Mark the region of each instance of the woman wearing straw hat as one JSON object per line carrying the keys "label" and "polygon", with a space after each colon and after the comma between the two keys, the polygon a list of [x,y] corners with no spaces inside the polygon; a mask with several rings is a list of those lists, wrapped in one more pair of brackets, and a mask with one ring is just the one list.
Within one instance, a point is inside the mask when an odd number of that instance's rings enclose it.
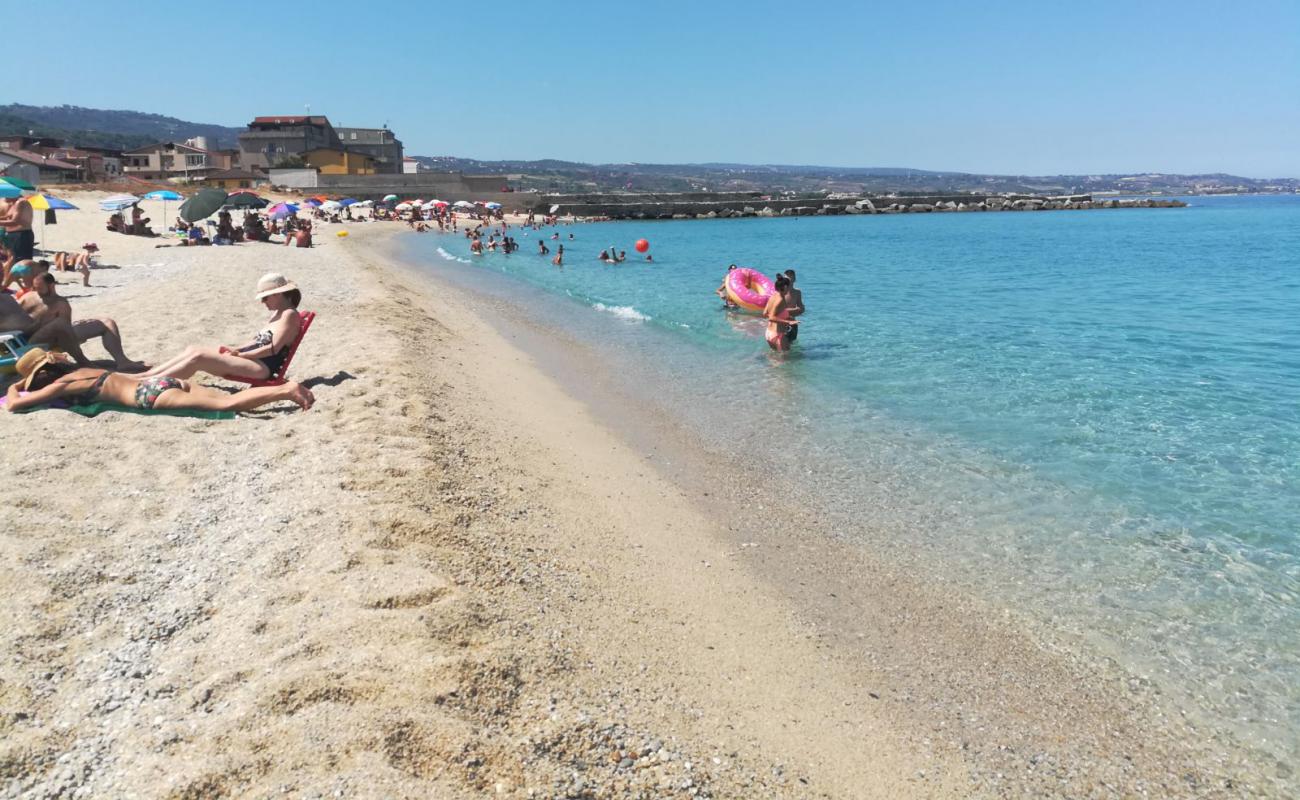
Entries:
{"label": "woman wearing straw hat", "polygon": [[306,411],[315,401],[310,391],[293,381],[276,386],[251,388],[231,394],[170,377],[145,377],[123,374],[103,369],[78,367],[61,354],[50,353],[40,348],[32,348],[22,355],[14,366],[20,379],[9,386],[6,398],[7,409],[14,412],[60,399],[72,405],[103,403],[145,410],[181,409],[243,412],[277,401],[290,400]]}
{"label": "woman wearing straw hat", "polygon": [[142,374],[143,377],[167,376],[179,378],[188,378],[200,371],[221,377],[231,376],[260,380],[277,374],[301,330],[301,318],[297,308],[301,300],[301,293],[293,282],[279,273],[268,273],[259,280],[255,296],[272,314],[266,329],[259,333],[248,343],[240,347],[219,346],[211,347],[190,346],[179,355]]}

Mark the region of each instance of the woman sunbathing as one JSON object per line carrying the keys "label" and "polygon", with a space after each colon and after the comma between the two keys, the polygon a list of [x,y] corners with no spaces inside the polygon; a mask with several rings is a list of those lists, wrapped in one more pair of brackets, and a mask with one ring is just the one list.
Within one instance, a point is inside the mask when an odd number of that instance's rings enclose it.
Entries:
{"label": "woman sunbathing", "polygon": [[141,377],[161,377],[188,378],[200,371],[221,377],[232,376],[262,381],[278,373],[288,356],[289,349],[300,334],[301,317],[296,308],[301,300],[301,292],[281,274],[269,273],[258,282],[256,297],[273,313],[267,328],[242,347],[219,346],[215,348],[195,346],[189,347],[178,356],[162,363],[150,371],[143,373]]}
{"label": "woman sunbathing", "polygon": [[61,399],[73,405],[107,403],[147,410],[181,409],[243,412],[277,401],[290,400],[306,411],[314,402],[314,397],[308,389],[292,382],[276,386],[251,388],[231,394],[170,377],[143,378],[102,369],[77,367],[60,354],[50,353],[40,348],[32,348],[19,358],[15,366],[20,378],[9,387],[6,398],[7,409],[13,412]]}

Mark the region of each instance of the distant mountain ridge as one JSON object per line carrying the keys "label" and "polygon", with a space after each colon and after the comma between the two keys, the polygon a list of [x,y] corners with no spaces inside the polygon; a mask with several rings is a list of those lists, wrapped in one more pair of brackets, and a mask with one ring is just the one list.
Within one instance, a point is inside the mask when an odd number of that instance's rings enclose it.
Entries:
{"label": "distant mountain ridge", "polygon": [[1058,194],[1108,193],[1141,194],[1191,194],[1300,191],[1300,180],[1289,178],[1263,180],[1223,174],[1183,175],[1149,173],[1133,174],[1026,176],[947,172],[895,167],[834,167],[810,165],[758,165],[727,163],[673,164],[592,164],[555,160],[512,160],[490,161],[452,157],[412,156],[427,170],[517,176],[510,181],[516,189],[560,193],[605,192],[616,191],[651,192],[746,191],[807,194],[822,192],[866,193],[1035,193]]}
{"label": "distant mountain ridge", "polygon": [[45,136],[63,139],[75,144],[128,149],[162,141],[179,141],[198,136],[207,136],[209,146],[214,149],[237,147],[237,137],[246,128],[191,122],[167,116],[126,110],[107,110],[68,105],[56,106],[35,106],[19,104],[0,105],[0,134]]}

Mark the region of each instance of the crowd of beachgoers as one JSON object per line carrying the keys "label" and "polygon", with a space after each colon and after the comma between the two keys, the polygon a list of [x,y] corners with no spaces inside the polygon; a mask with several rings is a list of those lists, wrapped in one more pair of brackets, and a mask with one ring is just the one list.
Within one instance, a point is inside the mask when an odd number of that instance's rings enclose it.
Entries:
{"label": "crowd of beachgoers", "polygon": [[[303,293],[294,282],[274,270],[263,276],[251,294],[269,315],[264,328],[240,344],[176,344],[176,351],[149,364],[127,355],[128,346],[116,321],[109,316],[87,317],[77,314],[68,298],[60,293],[60,273],[75,272],[87,288],[104,250],[112,250],[111,236],[103,245],[87,241],[77,250],[40,249],[33,228],[34,211],[30,191],[0,201],[0,371],[13,375],[1,401],[11,413],[51,405],[74,408],[101,405],[149,411],[192,412],[240,412],[287,400],[307,410],[315,400],[309,388],[284,378],[288,364],[313,315],[299,311]],[[157,247],[222,245],[257,242],[312,247],[313,224],[359,221],[362,215],[322,199],[306,205],[308,212],[300,218],[297,207],[271,206],[250,191],[229,195],[233,205],[246,207],[238,227],[227,204],[189,220],[182,214],[164,231],[156,232],[136,198],[118,195],[101,204],[110,214],[104,226],[109,234],[159,238]],[[248,386],[238,391],[223,391],[191,380],[200,373]],[[111,364],[92,360],[82,348],[94,339],[111,357]]]}
{"label": "crowd of beachgoers", "polygon": [[[797,339],[800,321],[796,318],[806,313],[802,292],[795,287],[796,271],[789,268],[772,279],[756,270],[731,264],[715,294],[722,299],[724,310],[757,312],[767,322],[765,340],[772,351],[787,353]],[[465,223],[463,234],[469,241],[470,254],[477,256],[493,253],[511,254],[519,251],[520,245],[510,233],[510,223],[498,207],[473,208],[461,218],[445,202],[422,209],[420,205],[407,203],[391,212],[418,232],[436,231],[443,233],[461,234],[461,221]],[[538,232],[537,256],[551,256],[552,252],[541,232],[545,228],[559,225],[559,217],[529,212],[520,224],[523,229]],[[627,261],[627,252],[611,246],[597,255],[597,260],[606,264],[621,264]],[[549,261],[553,266],[562,268],[566,258],[562,241]],[[643,253],[645,262],[654,262],[645,240],[639,240],[635,249]],[[549,238],[554,242],[562,237],[554,231]],[[575,239],[571,232],[567,239]]]}
{"label": "crowd of beachgoers", "polygon": [[[307,410],[315,401],[309,389],[285,377],[286,368],[311,319],[299,311],[302,291],[278,271],[267,272],[253,293],[269,315],[265,328],[243,344],[177,344],[176,353],[148,364],[128,356],[120,327],[112,317],[81,318],[59,291],[59,273],[76,272],[83,286],[90,286],[93,266],[103,253],[99,242],[85,242],[78,250],[38,249],[33,224],[32,190],[0,200],[0,264],[0,370],[16,373],[2,400],[10,412],[53,404],[75,407],[107,403],[141,410],[244,411],[287,399]],[[115,195],[100,201],[110,248],[112,236],[158,238],[157,247],[231,246],[258,243],[310,248],[320,226],[383,222],[403,223],[416,232],[436,231],[466,237],[473,255],[519,252],[510,226],[538,232],[537,253],[558,268],[564,268],[564,244],[557,241],[553,255],[541,230],[559,225],[561,219],[549,214],[508,217],[498,203],[398,201],[393,195],[378,203],[320,196],[273,204],[249,189],[228,193],[206,188],[181,204],[181,213],[163,230],[158,230],[134,195]],[[792,269],[770,281],[761,272],[732,265],[717,293],[726,308],[752,311],[767,320],[766,341],[773,351],[786,352],[796,340],[803,303]],[[237,392],[222,391],[191,380],[197,373],[252,385]],[[91,361],[82,346],[96,339],[113,361],[108,368]],[[622,264],[628,253],[610,247],[597,257],[604,264]],[[157,192],[154,198],[185,200],[174,192]],[[644,242],[636,243],[646,262],[654,262]]]}

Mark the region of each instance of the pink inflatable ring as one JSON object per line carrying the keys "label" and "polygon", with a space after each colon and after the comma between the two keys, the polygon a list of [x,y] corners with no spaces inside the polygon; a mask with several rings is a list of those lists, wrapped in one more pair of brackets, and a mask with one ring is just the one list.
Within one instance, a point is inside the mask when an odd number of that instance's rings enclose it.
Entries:
{"label": "pink inflatable ring", "polygon": [[726,283],[726,292],[731,302],[745,309],[758,312],[762,312],[774,289],[773,281],[762,273],[752,268],[739,267],[728,272]]}

